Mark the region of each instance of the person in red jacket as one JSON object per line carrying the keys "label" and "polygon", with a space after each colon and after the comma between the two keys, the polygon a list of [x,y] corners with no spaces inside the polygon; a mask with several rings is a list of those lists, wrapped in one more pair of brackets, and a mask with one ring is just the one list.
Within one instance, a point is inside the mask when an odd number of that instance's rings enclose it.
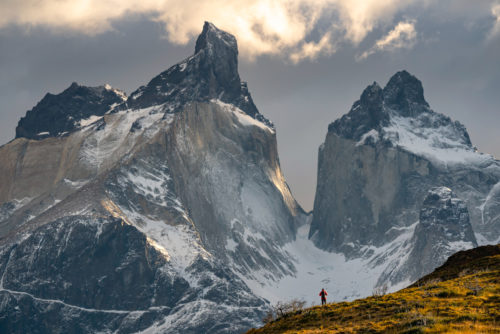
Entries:
{"label": "person in red jacket", "polygon": [[322,305],[326,304],[326,296],[328,295],[326,291],[325,291],[323,287],[319,294],[320,298],[321,296],[321,301]]}

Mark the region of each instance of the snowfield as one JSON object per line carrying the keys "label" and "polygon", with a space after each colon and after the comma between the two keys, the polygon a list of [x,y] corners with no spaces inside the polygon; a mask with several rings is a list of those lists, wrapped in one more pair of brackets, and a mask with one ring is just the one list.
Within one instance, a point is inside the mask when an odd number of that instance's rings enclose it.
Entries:
{"label": "snowfield", "polygon": [[[457,130],[451,125],[454,123],[438,126],[432,125],[428,127],[427,122],[433,123],[432,119],[437,117],[435,114],[425,113],[416,118],[400,116],[393,112],[390,118],[390,125],[383,129],[383,138],[389,140],[397,146],[415,154],[425,157],[437,165],[447,166],[460,165],[467,165],[486,166],[495,162],[494,157],[488,154],[481,153],[464,143],[461,138],[457,135]],[[369,131],[365,136],[369,137],[376,135]]]}
{"label": "snowfield", "polygon": [[[332,253],[318,249],[308,237],[310,225],[306,224],[300,227],[295,241],[285,245],[282,250],[292,258],[297,272],[292,276],[287,276],[277,281],[269,281],[263,271],[258,279],[250,279],[242,277],[253,292],[274,303],[298,298],[314,305],[321,303],[318,294],[322,287],[328,291],[328,301],[349,301],[371,295],[381,274],[389,268],[393,269],[404,263],[408,244],[413,235],[415,224],[407,228],[392,242],[379,248],[373,247],[367,247],[362,251],[368,256],[351,260],[347,260],[343,254],[337,253]],[[388,290],[393,291],[404,287],[412,282],[403,282],[395,286],[390,286]]]}

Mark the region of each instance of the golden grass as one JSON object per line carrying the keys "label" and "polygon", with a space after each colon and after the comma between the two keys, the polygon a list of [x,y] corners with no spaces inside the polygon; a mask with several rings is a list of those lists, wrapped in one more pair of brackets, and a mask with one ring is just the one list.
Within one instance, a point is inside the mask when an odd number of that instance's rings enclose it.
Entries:
{"label": "golden grass", "polygon": [[[279,319],[259,329],[251,329],[247,334],[260,333],[385,333],[500,333],[500,255],[494,255],[469,264],[466,271],[462,267],[459,273],[440,276],[448,280],[440,281],[439,276],[429,276],[427,280],[421,280],[417,284],[394,293],[379,297],[370,297],[350,302],[332,303],[325,306],[316,306]],[[439,268],[443,271],[447,272],[445,268]]]}

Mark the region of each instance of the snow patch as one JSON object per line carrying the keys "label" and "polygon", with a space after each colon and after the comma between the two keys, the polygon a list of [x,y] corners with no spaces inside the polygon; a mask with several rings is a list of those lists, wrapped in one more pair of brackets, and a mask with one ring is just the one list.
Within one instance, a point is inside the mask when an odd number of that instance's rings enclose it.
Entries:
{"label": "snow patch", "polygon": [[244,126],[255,126],[270,132],[274,133],[274,130],[265,124],[253,118],[234,105],[223,102],[217,99],[213,99],[210,101],[220,106],[224,110],[230,112],[235,115],[239,123]]}
{"label": "snow patch", "polygon": [[495,245],[500,244],[500,237],[499,237],[495,240],[490,241],[490,240],[486,238],[483,234],[479,233],[475,233],[476,241],[477,239],[478,246],[491,245]]}
{"label": "snow patch", "polygon": [[383,129],[383,138],[389,140],[396,145],[401,147],[408,151],[426,158],[438,165],[469,164],[480,165],[492,164],[495,160],[492,155],[479,153],[462,141],[452,123],[435,127],[428,127],[424,125],[424,122],[432,122],[432,118],[439,116],[429,113],[418,116],[421,118],[404,117],[391,112],[390,125]]}
{"label": "snow patch", "polygon": [[80,188],[85,185],[90,181],[88,180],[76,180],[74,181],[66,178],[62,180],[64,181],[63,182],[74,188]]}
{"label": "snow patch", "polygon": [[233,239],[228,238],[226,242],[226,250],[233,252],[235,252],[238,245]]}
{"label": "snow patch", "polygon": [[[78,133],[85,138],[80,153],[80,159],[90,167],[99,171],[105,166],[111,165],[114,161],[132,150],[138,136],[144,135],[150,138],[158,131],[163,128],[166,124],[161,125],[162,121],[162,112],[164,105],[160,105],[137,110],[124,110],[107,116],[106,121],[106,126],[98,131],[89,127],[86,130]],[[141,126],[142,131],[130,131],[132,126],[135,122],[139,122]],[[95,122],[97,118],[87,120]]]}
{"label": "snow patch", "polygon": [[89,117],[90,118],[80,120],[78,123],[78,126],[83,127],[85,127],[94,123],[102,119],[103,117],[104,116],[99,116],[93,115]]}
{"label": "snow patch", "polygon": [[366,140],[370,138],[373,143],[376,143],[379,139],[379,134],[377,130],[373,129],[363,135],[360,140],[356,143],[356,146],[364,145],[366,142]]}
{"label": "snow patch", "polygon": [[450,251],[450,252],[454,253],[459,251],[471,249],[475,247],[473,243],[471,242],[464,241],[460,240],[461,241],[453,241],[448,243],[447,246],[447,247]]}
{"label": "snow patch", "polygon": [[[491,188],[483,203],[478,207],[481,213],[481,222],[484,226],[485,222],[485,218],[484,213],[486,206],[491,204],[492,201],[494,206],[499,205],[500,205],[500,182],[498,182]],[[484,243],[480,243],[478,239],[479,246],[480,245]],[[498,239],[500,240],[500,236]]]}
{"label": "snow patch", "polygon": [[132,99],[135,100],[141,96],[143,95],[143,91],[141,91],[143,90],[139,91],[131,96]]}
{"label": "snow patch", "polygon": [[111,91],[113,92],[122,99],[122,101],[128,100],[126,94],[122,91],[114,88],[110,85],[109,84],[105,84],[104,88],[109,91]]}
{"label": "snow patch", "polygon": [[148,243],[163,254],[177,272],[189,282],[191,286],[197,286],[197,280],[190,275],[186,270],[199,255],[206,260],[213,256],[203,247],[197,235],[189,225],[180,225],[172,226],[163,221],[154,219],[147,216],[120,206],[121,210],[131,224],[148,237]]}

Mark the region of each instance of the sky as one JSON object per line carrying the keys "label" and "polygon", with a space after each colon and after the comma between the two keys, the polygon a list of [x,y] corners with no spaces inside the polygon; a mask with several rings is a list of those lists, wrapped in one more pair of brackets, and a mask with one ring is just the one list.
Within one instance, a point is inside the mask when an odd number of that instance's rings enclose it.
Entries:
{"label": "sky", "polygon": [[422,81],[426,99],[433,110],[447,115],[465,125],[475,146],[481,151],[500,157],[500,0],[255,0],[200,0],[196,1],[164,0],[1,0],[0,5],[0,139],[0,146],[13,139],[18,120],[48,92],[55,94],[61,92],[73,82],[91,86],[109,84],[130,93],[164,70],[192,54],[196,37],[201,31],[204,21],[209,21],[236,36],[240,50],[239,67],[241,79],[248,82],[249,89],[260,112],[275,123],[281,165],[288,183],[295,197],[306,210],[312,209],[316,184],[317,152],[326,135],[328,124],[345,114],[359,97],[365,87],[375,81],[384,86],[395,72],[406,69]]}

